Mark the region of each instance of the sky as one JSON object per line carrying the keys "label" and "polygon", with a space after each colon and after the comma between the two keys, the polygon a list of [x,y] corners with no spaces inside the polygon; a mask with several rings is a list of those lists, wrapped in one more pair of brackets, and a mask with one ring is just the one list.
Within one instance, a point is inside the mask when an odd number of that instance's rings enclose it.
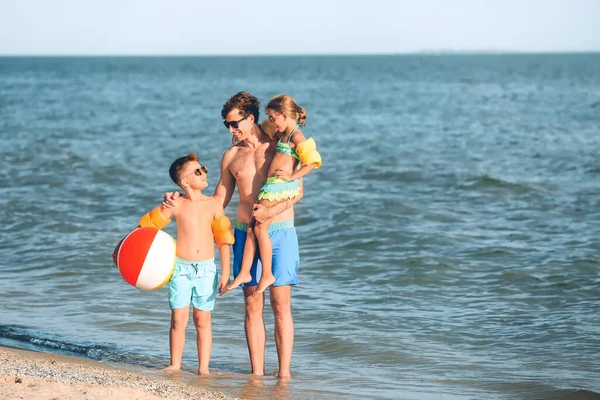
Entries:
{"label": "sky", "polygon": [[600,0],[304,0],[230,0],[0,0],[0,55],[252,55],[285,54],[383,54],[462,51],[467,52],[577,52],[600,51]]}

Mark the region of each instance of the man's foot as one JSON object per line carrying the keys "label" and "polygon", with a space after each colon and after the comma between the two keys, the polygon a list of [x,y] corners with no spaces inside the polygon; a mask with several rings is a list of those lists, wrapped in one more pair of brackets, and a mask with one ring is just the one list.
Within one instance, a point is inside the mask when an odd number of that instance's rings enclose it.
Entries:
{"label": "man's foot", "polygon": [[201,375],[209,375],[210,373],[208,368],[204,369],[200,369],[199,367],[198,372],[198,374]]}
{"label": "man's foot", "polygon": [[224,289],[223,288],[222,294],[224,294],[239,287],[242,284],[251,282],[252,278],[250,274],[249,273],[247,274],[240,274],[235,278],[233,282]]}
{"label": "man's foot", "polygon": [[260,280],[258,284],[258,286],[256,290],[253,294],[255,296],[261,295],[268,287],[275,283],[276,279],[273,275],[267,276],[263,275]]}

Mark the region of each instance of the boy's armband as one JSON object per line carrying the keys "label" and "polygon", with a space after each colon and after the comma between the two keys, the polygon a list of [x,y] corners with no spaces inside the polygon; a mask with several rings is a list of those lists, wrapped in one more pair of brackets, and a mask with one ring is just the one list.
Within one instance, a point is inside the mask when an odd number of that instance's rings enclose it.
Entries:
{"label": "boy's armband", "polygon": [[313,138],[310,138],[305,141],[297,145],[295,150],[302,164],[305,165],[316,164],[316,168],[320,167],[322,163],[322,160],[320,155],[316,148],[316,144]]}
{"label": "boy's armband", "polygon": [[232,245],[235,241],[234,235],[231,231],[231,225],[230,221],[228,217],[224,215],[220,218],[212,222],[211,226],[217,247],[219,247],[224,244]]}
{"label": "boy's armband", "polygon": [[142,227],[153,227],[158,229],[162,229],[168,225],[172,220],[164,217],[160,210],[160,207],[157,207],[152,210],[144,215],[140,220],[139,225]]}

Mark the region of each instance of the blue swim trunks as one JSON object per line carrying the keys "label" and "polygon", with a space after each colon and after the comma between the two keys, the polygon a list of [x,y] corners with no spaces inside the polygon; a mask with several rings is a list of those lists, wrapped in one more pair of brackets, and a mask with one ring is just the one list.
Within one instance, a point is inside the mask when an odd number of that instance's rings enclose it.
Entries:
{"label": "blue swim trunks", "polygon": [[[272,267],[276,280],[273,286],[277,286],[294,285],[298,283],[299,253],[298,240],[293,220],[273,223],[269,226],[269,235],[271,239],[273,248]],[[244,247],[247,235],[247,224],[236,221],[234,230],[235,242],[233,245],[234,258],[233,267],[234,278],[240,273]],[[259,251],[257,251],[251,269],[252,282],[241,285],[249,287],[257,286],[262,272],[262,266],[259,255]]]}
{"label": "blue swim trunks", "polygon": [[213,258],[201,261],[190,261],[177,257],[173,274],[169,283],[169,305],[172,310],[188,306],[191,302],[194,308],[205,311],[212,311],[214,307],[218,283],[218,276],[215,263]]}

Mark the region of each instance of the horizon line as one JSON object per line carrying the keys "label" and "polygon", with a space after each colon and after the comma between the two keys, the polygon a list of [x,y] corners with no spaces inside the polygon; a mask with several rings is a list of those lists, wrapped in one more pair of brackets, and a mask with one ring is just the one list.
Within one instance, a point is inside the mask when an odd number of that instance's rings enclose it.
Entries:
{"label": "horizon line", "polygon": [[269,57],[295,57],[302,56],[306,57],[323,56],[422,56],[455,55],[540,55],[593,54],[600,54],[600,49],[595,50],[562,50],[540,51],[498,50],[422,50],[411,52],[360,52],[352,53],[348,52],[320,53],[241,53],[237,54],[231,53],[207,53],[203,54],[197,53],[119,53],[115,54],[107,53],[83,53],[79,54],[73,53],[0,53],[0,57],[4,58],[13,57],[33,57],[37,58],[48,57],[61,57],[68,58],[83,57],[87,58],[100,57],[141,57],[145,58],[156,57]]}

